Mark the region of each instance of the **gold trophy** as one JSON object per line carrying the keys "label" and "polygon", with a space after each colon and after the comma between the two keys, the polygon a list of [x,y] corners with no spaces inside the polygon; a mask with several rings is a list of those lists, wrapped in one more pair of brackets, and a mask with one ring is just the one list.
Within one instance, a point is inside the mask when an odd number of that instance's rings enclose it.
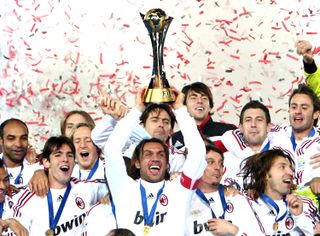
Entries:
{"label": "gold trophy", "polygon": [[140,14],[147,29],[151,40],[153,51],[153,67],[151,80],[147,89],[144,95],[144,103],[161,103],[172,102],[176,100],[175,95],[171,89],[167,80],[164,68],[163,57],[163,48],[166,35],[168,29],[173,17],[167,17],[165,12],[160,9],[150,9],[145,15],[140,13]]}

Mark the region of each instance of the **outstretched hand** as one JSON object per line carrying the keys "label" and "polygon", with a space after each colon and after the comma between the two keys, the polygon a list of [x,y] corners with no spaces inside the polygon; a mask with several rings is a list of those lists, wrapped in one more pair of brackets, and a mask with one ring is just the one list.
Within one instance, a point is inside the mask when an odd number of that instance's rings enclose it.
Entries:
{"label": "outstretched hand", "polygon": [[176,98],[176,100],[172,103],[172,107],[175,109],[178,109],[184,105],[184,99],[185,95],[179,90],[176,88],[172,86],[171,85],[171,89],[174,94],[175,94]]}
{"label": "outstretched hand", "polygon": [[297,216],[301,214],[302,214],[303,210],[303,205],[302,201],[299,197],[299,196],[293,194],[289,194],[286,196],[286,200],[288,204],[290,212],[294,215]]}
{"label": "outstretched hand", "polygon": [[146,107],[144,103],[144,98],[143,100],[146,90],[146,88],[143,88],[139,90],[135,98],[135,106],[138,110],[142,112],[144,111]]}
{"label": "outstretched hand", "polygon": [[129,109],[116,98],[111,97],[111,96],[104,91],[104,89],[100,88],[99,89],[99,93],[100,95],[99,102],[98,102],[104,114],[106,114],[111,115],[114,119],[119,120],[124,117],[127,113]]}
{"label": "outstretched hand", "polygon": [[297,54],[302,55],[305,62],[308,63],[312,63],[313,59],[312,50],[312,45],[309,41],[305,40],[298,40],[295,45],[296,47]]}

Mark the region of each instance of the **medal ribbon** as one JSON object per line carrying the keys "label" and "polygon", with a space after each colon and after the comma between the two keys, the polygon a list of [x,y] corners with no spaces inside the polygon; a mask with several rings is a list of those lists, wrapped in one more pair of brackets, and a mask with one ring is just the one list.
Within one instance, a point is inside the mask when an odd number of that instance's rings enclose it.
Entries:
{"label": "medal ribbon", "polygon": [[[270,205],[275,209],[277,214],[276,215],[275,222],[277,223],[281,221],[283,219],[284,219],[288,212],[288,210],[286,207],[286,210],[284,214],[282,216],[278,217],[279,213],[279,211],[280,211],[278,206],[274,201],[274,200],[270,198],[270,197],[265,194],[261,193],[260,196],[263,201],[268,205],[270,206]],[[287,203],[285,199],[285,196],[283,196],[283,201],[287,207],[287,204]]]}
{"label": "medal ribbon", "polygon": [[54,212],[52,199],[52,195],[50,189],[47,195],[47,200],[49,212],[49,225],[51,230],[54,230],[58,223],[65,205],[71,189],[71,184],[69,183],[66,190],[64,194],[56,215],[57,216],[54,216]]}
{"label": "medal ribbon", "polygon": [[157,194],[157,196],[153,205],[151,209],[150,214],[148,212],[148,207],[146,193],[145,189],[141,183],[141,180],[140,182],[140,187],[141,199],[142,203],[144,220],[144,224],[150,226],[152,225],[152,223],[157,205],[159,198],[163,191],[165,184],[165,182],[164,182],[162,187],[159,190]]}
{"label": "medal ribbon", "polygon": [[[93,176],[98,168],[99,164],[99,157],[90,171],[87,178],[86,179],[86,180],[90,180]],[[81,181],[81,172],[79,168],[79,178]]]}
{"label": "medal ribbon", "polygon": [[263,148],[260,152],[261,153],[265,151],[268,151],[270,148],[270,140]]}
{"label": "medal ribbon", "polygon": [[[290,138],[292,145],[294,152],[297,146],[294,135],[293,131]],[[314,128],[312,128],[309,133],[308,136],[309,137],[313,137],[315,133],[315,132]]]}
{"label": "medal ribbon", "polygon": [[[224,193],[224,190],[222,185],[219,185],[218,189],[221,202],[223,210],[223,214],[218,218],[223,219],[224,219],[226,210],[227,209],[227,205]],[[196,190],[196,194],[202,199],[211,210],[212,216],[212,218],[217,218],[213,210],[210,206],[210,202],[209,201],[204,194],[198,187]]]}
{"label": "medal ribbon", "polygon": [[0,204],[0,217],[2,220],[3,211],[3,207],[4,203],[2,201]]}
{"label": "medal ribbon", "polygon": [[[24,166],[22,162],[21,165],[20,171],[17,177],[15,178],[14,183],[15,185],[19,184],[19,181],[22,175],[22,170],[23,172]],[[6,168],[7,171],[7,167],[5,162],[5,158],[1,159],[3,160],[4,165]],[[10,180],[9,178],[9,182],[10,184]]]}

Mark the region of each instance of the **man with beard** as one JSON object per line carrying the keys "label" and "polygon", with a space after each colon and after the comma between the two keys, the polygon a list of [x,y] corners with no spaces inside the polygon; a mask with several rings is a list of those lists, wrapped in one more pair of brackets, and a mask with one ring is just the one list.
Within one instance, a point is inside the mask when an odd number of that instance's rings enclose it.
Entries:
{"label": "man with beard", "polygon": [[223,167],[224,158],[221,150],[210,144],[206,145],[207,154],[206,156],[207,166],[202,177],[197,190],[192,199],[191,208],[188,217],[188,222],[185,236],[194,235],[245,235],[250,236],[262,235],[262,233],[257,220],[246,197],[240,194],[233,196],[227,196],[223,187],[220,183],[223,173]]}
{"label": "man with beard", "polygon": [[169,177],[169,150],[163,141],[156,138],[146,139],[142,140],[136,147],[131,160],[130,176],[127,175],[125,165],[122,159],[122,150],[139,118],[145,107],[141,93],[137,94],[135,107],[122,119],[118,123],[109,138],[104,149],[104,153],[106,156],[106,173],[115,206],[118,227],[130,229],[135,235],[171,235],[180,236],[184,235],[185,219],[190,206],[190,200],[205,168],[205,146],[196,127],[194,119],[189,115],[185,106],[183,106],[183,95],[176,90],[177,98],[173,105],[179,126],[184,134],[188,155],[183,167],[181,178],[177,178],[172,181],[168,181]]}
{"label": "man with beard", "polygon": [[313,225],[311,219],[306,216],[303,211],[303,203],[299,196],[290,193],[293,186],[293,180],[294,168],[293,161],[290,156],[286,154],[280,149],[273,149],[248,157],[245,161],[240,173],[243,178],[244,186],[245,190],[251,190],[253,194],[252,206],[257,214],[264,229],[265,235],[313,235]]}
{"label": "man with beard", "polygon": [[[123,154],[127,164],[129,165],[133,150],[139,142],[145,138],[149,138],[154,137],[159,139],[166,143],[170,150],[170,155],[169,159],[170,165],[170,173],[182,171],[182,167],[185,161],[185,157],[186,151],[184,147],[180,147],[177,149],[172,142],[171,136],[176,120],[175,116],[171,108],[168,104],[148,104],[140,117],[140,122],[134,127],[126,144],[123,149]],[[99,104],[102,110],[105,115],[101,121],[97,123],[96,127],[92,131],[92,140],[99,148],[104,149],[105,144],[118,121],[128,112],[128,108],[125,106],[118,100],[109,96],[102,91],[100,91],[101,98]]]}

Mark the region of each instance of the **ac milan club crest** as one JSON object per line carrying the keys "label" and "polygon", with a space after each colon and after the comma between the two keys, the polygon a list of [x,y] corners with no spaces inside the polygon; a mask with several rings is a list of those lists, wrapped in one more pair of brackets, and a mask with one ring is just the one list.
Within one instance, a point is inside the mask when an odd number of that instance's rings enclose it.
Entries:
{"label": "ac milan club crest", "polygon": [[287,218],[285,222],[285,225],[288,230],[291,230],[292,229],[294,225],[294,221],[292,217],[291,216]]}
{"label": "ac milan club crest", "polygon": [[85,204],[82,198],[78,197],[75,199],[76,204],[79,208],[83,210],[85,208]]}
{"label": "ac milan club crest", "polygon": [[228,213],[232,213],[234,211],[234,207],[232,203],[230,202],[228,202],[227,205],[226,210]]}
{"label": "ac milan club crest", "polygon": [[164,206],[167,206],[168,204],[168,199],[166,195],[162,194],[159,199],[160,204]]}

